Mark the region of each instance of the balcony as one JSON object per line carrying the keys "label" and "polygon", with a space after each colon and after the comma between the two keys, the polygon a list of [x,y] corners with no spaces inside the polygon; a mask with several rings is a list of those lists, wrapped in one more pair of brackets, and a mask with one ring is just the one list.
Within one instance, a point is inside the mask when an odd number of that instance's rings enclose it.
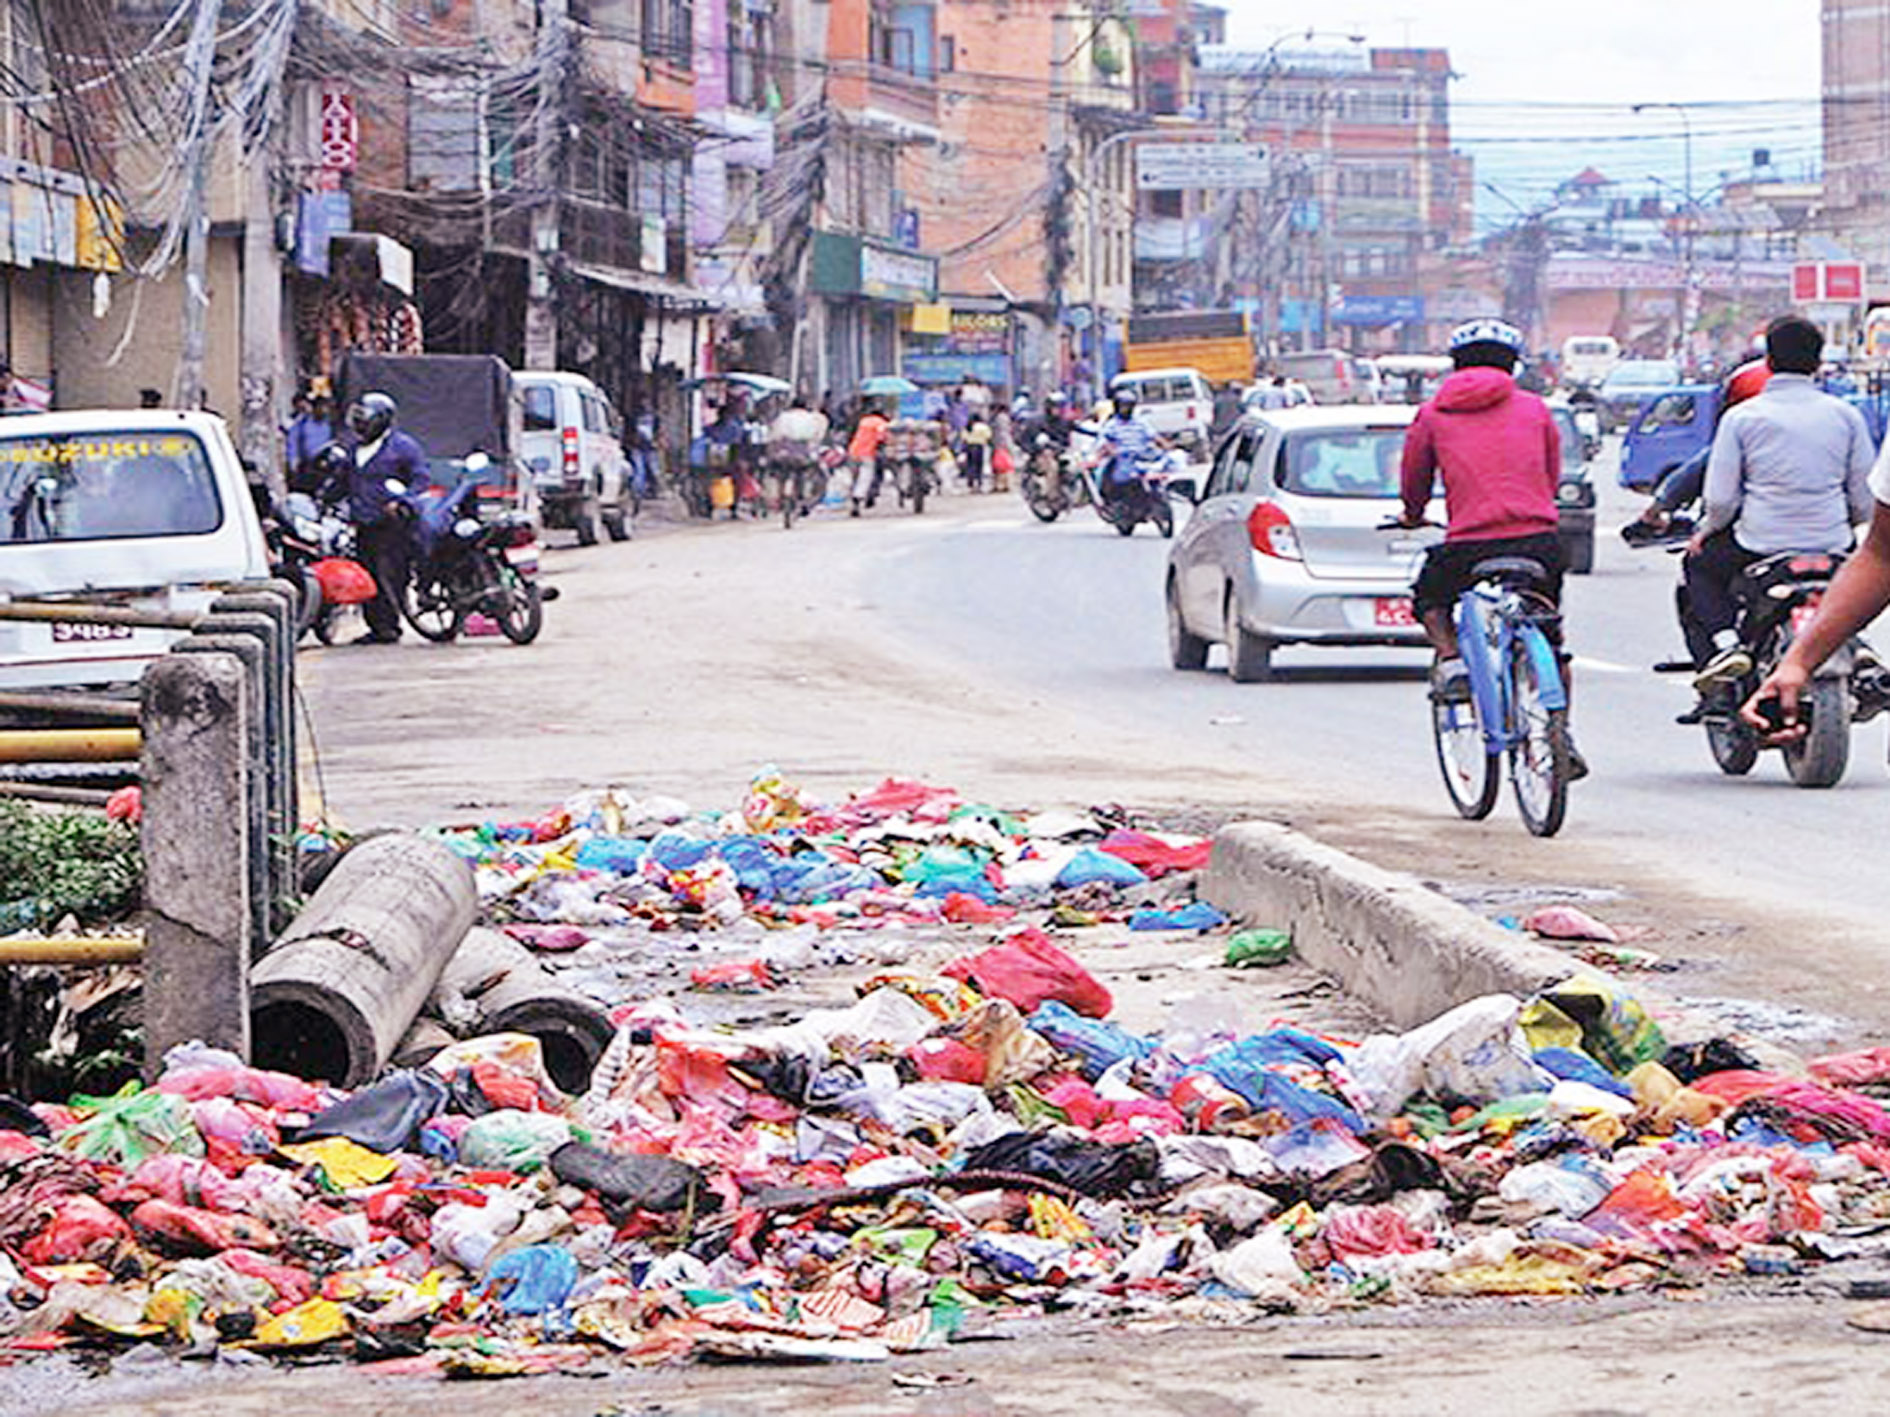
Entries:
{"label": "balcony", "polygon": [[1137,218],[1135,229],[1135,259],[1142,262],[1169,263],[1201,259],[1213,252],[1217,236],[1217,223],[1213,217],[1195,217],[1191,218],[1142,216]]}

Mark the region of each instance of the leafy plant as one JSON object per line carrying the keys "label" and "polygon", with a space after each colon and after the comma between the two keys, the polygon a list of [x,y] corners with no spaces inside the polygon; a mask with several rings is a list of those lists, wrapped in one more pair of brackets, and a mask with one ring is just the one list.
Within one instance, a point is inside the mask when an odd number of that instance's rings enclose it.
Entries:
{"label": "leafy plant", "polygon": [[124,918],[138,907],[142,878],[142,866],[136,829],[92,814],[44,809],[0,799],[0,929],[49,926],[69,913],[90,924]]}

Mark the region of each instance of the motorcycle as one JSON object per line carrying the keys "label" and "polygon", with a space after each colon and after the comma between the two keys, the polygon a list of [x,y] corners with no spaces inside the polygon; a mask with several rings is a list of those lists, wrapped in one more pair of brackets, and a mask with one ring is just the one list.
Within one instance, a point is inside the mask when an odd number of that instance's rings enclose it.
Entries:
{"label": "motorcycle", "polygon": [[297,587],[296,626],[298,638],[312,631],[323,644],[333,644],[336,618],[342,606],[366,602],[374,596],[373,576],[356,560],[356,534],[335,501],[296,490],[271,507],[263,527],[273,575]]}
{"label": "motorcycle", "polygon": [[[1753,669],[1738,682],[1714,692],[1701,719],[1715,763],[1729,776],[1749,773],[1766,744],[1738,711],[1776,666],[1814,614],[1845,557],[1840,553],[1786,553],[1766,557],[1746,569],[1734,587],[1741,608],[1739,639],[1752,657]],[[1820,666],[1799,704],[1798,714],[1809,730],[1802,738],[1779,745],[1790,780],[1800,787],[1830,788],[1842,778],[1848,763],[1851,723],[1873,716],[1882,706],[1881,670],[1860,637],[1853,636]],[[1858,682],[1867,668],[1870,678],[1867,703]]]}
{"label": "motorcycle", "polygon": [[480,612],[493,620],[507,639],[518,644],[531,643],[542,629],[542,605],[557,598],[555,587],[541,587],[536,580],[536,532],[528,517],[518,513],[482,514],[476,500],[479,489],[474,475],[486,465],[482,454],[466,459],[468,475],[454,490],[439,496],[403,496],[402,501],[413,512],[411,576],[403,609],[408,622],[426,639],[447,643],[462,633],[469,615]]}
{"label": "motorcycle", "polygon": [[1088,494],[1100,517],[1125,537],[1131,536],[1138,525],[1147,520],[1165,538],[1173,536],[1174,518],[1168,488],[1170,461],[1166,453],[1155,453],[1135,461],[1127,477],[1115,476],[1116,454],[1089,463],[1085,470]]}
{"label": "motorcycle", "polygon": [[1048,523],[1055,522],[1063,512],[1073,510],[1089,501],[1088,481],[1081,474],[1069,449],[1056,446],[1046,434],[1038,433],[1020,479],[1020,491],[1030,510],[1039,520]]}
{"label": "motorcycle", "polygon": [[1591,404],[1577,404],[1572,411],[1573,424],[1581,438],[1584,461],[1592,460],[1599,455],[1604,438],[1599,411]]}

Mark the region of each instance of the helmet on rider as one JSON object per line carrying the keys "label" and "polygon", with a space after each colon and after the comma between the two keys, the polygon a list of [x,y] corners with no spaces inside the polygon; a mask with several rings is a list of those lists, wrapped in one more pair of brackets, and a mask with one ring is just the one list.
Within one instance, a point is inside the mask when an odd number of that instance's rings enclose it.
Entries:
{"label": "helmet on rider", "polygon": [[1447,345],[1455,368],[1488,367],[1512,372],[1524,349],[1525,339],[1521,331],[1503,320],[1492,317],[1484,317],[1466,322],[1453,330]]}
{"label": "helmet on rider", "polygon": [[1116,416],[1126,418],[1133,415],[1138,405],[1137,395],[1133,387],[1125,385],[1112,391],[1110,398],[1111,405]]}
{"label": "helmet on rider", "polygon": [[1767,360],[1760,358],[1740,365],[1725,380],[1722,402],[1722,412],[1756,395],[1765,388],[1773,372]]}
{"label": "helmet on rider", "polygon": [[292,486],[291,490],[317,493],[325,486],[344,487],[354,464],[354,459],[348,448],[338,442],[330,442],[322,447],[307,463],[305,471],[294,480],[298,485]]}
{"label": "helmet on rider", "polygon": [[384,436],[392,427],[398,412],[396,403],[389,395],[378,391],[370,391],[362,395],[351,404],[347,416],[347,425],[351,433],[363,443],[371,443]]}
{"label": "helmet on rider", "polygon": [[1044,406],[1046,413],[1062,413],[1068,410],[1070,400],[1067,394],[1060,390],[1054,390],[1047,394],[1044,401]]}

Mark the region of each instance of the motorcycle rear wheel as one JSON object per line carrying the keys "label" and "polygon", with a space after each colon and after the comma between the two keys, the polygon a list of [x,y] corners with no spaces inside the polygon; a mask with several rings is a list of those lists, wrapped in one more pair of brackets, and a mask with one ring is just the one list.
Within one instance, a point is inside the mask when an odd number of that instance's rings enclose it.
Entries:
{"label": "motorcycle rear wheel", "polygon": [[1840,782],[1847,768],[1850,742],[1850,695],[1848,679],[1842,675],[1815,679],[1808,685],[1804,698],[1804,709],[1810,713],[1810,727],[1805,737],[1781,748],[1789,776],[1796,786],[1808,788],[1829,788]]}
{"label": "motorcycle rear wheel", "polygon": [[409,586],[403,607],[406,618],[418,634],[427,640],[439,643],[451,642],[462,632],[466,615],[465,608],[457,600],[451,588],[433,577],[416,577]]}

